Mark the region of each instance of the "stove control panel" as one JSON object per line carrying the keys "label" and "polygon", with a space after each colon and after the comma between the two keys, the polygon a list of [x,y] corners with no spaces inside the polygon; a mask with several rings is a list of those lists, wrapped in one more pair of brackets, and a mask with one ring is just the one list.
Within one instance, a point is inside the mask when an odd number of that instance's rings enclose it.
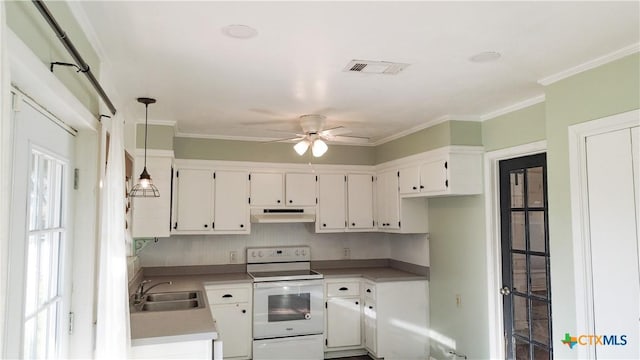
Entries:
{"label": "stove control panel", "polygon": [[284,246],[282,247],[271,247],[247,248],[247,263],[268,263],[289,262],[310,261],[310,248],[307,246]]}

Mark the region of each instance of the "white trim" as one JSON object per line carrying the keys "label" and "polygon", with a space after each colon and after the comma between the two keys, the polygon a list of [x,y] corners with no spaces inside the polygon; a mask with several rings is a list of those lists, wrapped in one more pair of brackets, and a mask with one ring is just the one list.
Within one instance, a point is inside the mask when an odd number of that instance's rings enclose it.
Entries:
{"label": "white trim", "polygon": [[484,147],[480,146],[451,145],[429,150],[424,152],[411,155],[381,163],[375,165],[376,171],[381,171],[413,165],[427,159],[433,158],[439,154],[461,153],[472,154],[474,153],[479,154],[484,154]]}
{"label": "white trim", "polygon": [[[579,124],[573,125],[568,127],[570,188],[572,241],[574,264],[576,327],[576,332],[580,334],[589,334],[594,333],[595,321],[593,314],[593,301],[591,255],[589,226],[588,191],[586,161],[586,137],[632,127],[640,125],[640,110],[634,110]],[[595,347],[589,346],[579,346],[577,350],[579,359],[596,359]]]}
{"label": "white trim", "polygon": [[597,67],[622,58],[635,53],[640,52],[640,43],[636,43],[623,48],[575,66],[538,80],[538,83],[544,86],[547,86],[556,82],[577,74]]}
{"label": "white trim", "polygon": [[503,321],[502,298],[498,291],[502,285],[501,266],[500,208],[499,193],[499,161],[513,158],[545,152],[547,147],[546,140],[485,153],[484,168],[485,203],[487,276],[488,294],[488,316],[489,352],[489,359],[504,359],[504,335]]}
{"label": "white trim", "polygon": [[[148,157],[152,156],[155,157],[161,157],[174,158],[174,151],[172,150],[149,149],[148,149],[146,151]],[[135,150],[135,154],[133,154],[137,157],[143,157],[145,153],[145,149],[143,148],[136,148]]]}
{"label": "white trim", "polygon": [[19,89],[12,85],[10,92],[14,94],[14,111],[20,111],[20,107],[22,102],[28,104],[45,117],[59,126],[73,136],[77,136],[78,131],[64,122],[38,103],[27,94],[26,94]]}
{"label": "white trim", "polygon": [[67,4],[73,16],[77,22],[88,41],[88,42],[95,52],[99,59],[103,62],[108,62],[108,52],[104,48],[94,28],[91,24],[91,21],[87,15],[80,1],[69,1]]}
{"label": "white trim", "polygon": [[28,94],[44,108],[58,118],[63,119],[69,125],[76,129],[87,129],[96,130],[98,125],[97,119],[49,70],[42,62],[17,36],[14,32],[7,28],[7,46],[9,54],[11,82],[13,86]]}
{"label": "white trim", "polygon": [[[176,132],[175,126],[176,128],[177,122],[174,120],[149,120],[147,121],[149,125],[154,125],[169,126],[174,127],[174,132]],[[143,119],[137,119],[135,123],[138,124],[145,124],[145,120]]]}
{"label": "white trim", "polygon": [[520,110],[545,101],[545,93],[513,104],[503,108],[492,111],[481,116],[481,121],[486,121],[497,117],[503,115]]}
{"label": "white trim", "polygon": [[[261,137],[240,136],[228,135],[200,134],[187,133],[177,131],[175,137],[189,138],[204,139],[221,140],[242,141],[265,142],[295,143],[300,140],[289,140],[277,141],[281,138]],[[326,143],[331,145],[354,146],[361,146],[368,147],[375,146],[375,143],[353,144],[342,142],[330,141],[326,141]],[[151,124],[151,121],[148,122]]]}

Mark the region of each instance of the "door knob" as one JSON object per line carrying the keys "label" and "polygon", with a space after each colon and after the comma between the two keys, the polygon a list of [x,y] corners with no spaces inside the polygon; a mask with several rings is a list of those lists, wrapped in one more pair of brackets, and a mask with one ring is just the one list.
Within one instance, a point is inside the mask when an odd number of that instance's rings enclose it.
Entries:
{"label": "door knob", "polygon": [[511,294],[511,291],[509,287],[505,286],[498,291],[503,295],[506,296]]}

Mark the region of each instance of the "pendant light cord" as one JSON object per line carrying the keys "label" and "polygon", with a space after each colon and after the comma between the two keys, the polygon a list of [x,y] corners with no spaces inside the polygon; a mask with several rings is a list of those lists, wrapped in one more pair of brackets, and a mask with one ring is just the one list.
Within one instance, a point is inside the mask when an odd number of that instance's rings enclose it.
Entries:
{"label": "pendant light cord", "polygon": [[144,153],[144,169],[146,169],[147,151],[147,143],[148,123],[148,104],[145,104],[145,134]]}

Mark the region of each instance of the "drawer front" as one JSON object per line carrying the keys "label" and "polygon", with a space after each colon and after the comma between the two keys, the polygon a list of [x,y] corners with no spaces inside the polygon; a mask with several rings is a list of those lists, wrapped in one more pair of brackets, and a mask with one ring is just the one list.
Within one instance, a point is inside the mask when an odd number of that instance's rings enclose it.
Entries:
{"label": "drawer front", "polygon": [[210,304],[224,304],[244,302],[249,302],[251,296],[249,288],[212,288],[206,287],[207,296]]}
{"label": "drawer front", "polygon": [[339,296],[337,297],[350,296],[360,296],[360,286],[359,282],[342,282],[338,283],[327,283],[327,297],[334,297]]}
{"label": "drawer front", "polygon": [[371,283],[363,283],[363,290],[362,290],[365,297],[366,298],[375,300],[375,294],[376,288],[375,290],[375,285]]}

